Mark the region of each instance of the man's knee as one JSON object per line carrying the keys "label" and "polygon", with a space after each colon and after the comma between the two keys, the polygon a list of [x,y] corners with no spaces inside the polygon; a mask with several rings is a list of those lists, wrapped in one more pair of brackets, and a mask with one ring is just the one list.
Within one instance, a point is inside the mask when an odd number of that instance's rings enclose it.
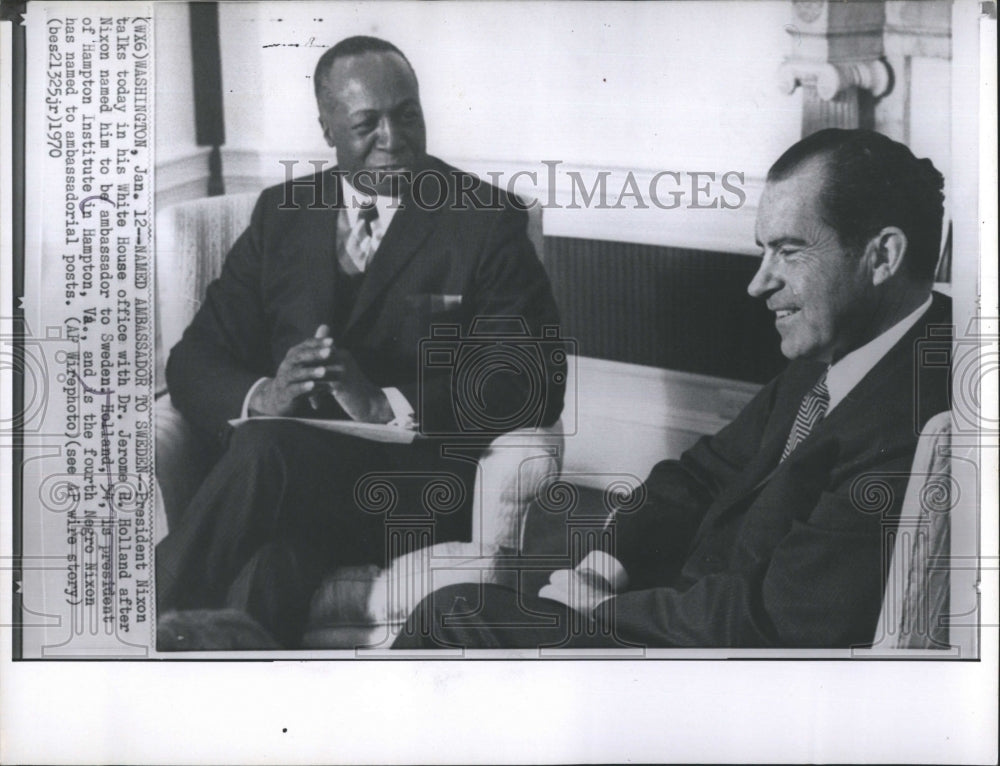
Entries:
{"label": "man's knee", "polygon": [[466,583],[448,586],[437,590],[422,601],[411,615],[395,644],[396,648],[530,648],[564,642],[568,636],[566,608],[554,602],[524,601],[518,592],[498,585]]}
{"label": "man's knee", "polygon": [[483,600],[483,590],[488,586],[472,583],[460,583],[446,586],[435,591],[431,595],[434,611],[439,614],[455,615],[470,614],[476,610]]}
{"label": "man's knee", "polygon": [[235,428],[230,438],[227,451],[228,458],[251,462],[263,460],[271,461],[276,457],[292,455],[300,449],[303,441],[302,426],[289,421],[260,420],[262,421],[249,421]]}
{"label": "man's knee", "polygon": [[422,600],[412,612],[394,642],[394,647],[413,649],[443,648],[459,645],[462,639],[462,635],[455,635],[448,624],[453,616],[473,614],[481,600],[481,586],[468,583],[461,583],[444,587],[436,590]]}

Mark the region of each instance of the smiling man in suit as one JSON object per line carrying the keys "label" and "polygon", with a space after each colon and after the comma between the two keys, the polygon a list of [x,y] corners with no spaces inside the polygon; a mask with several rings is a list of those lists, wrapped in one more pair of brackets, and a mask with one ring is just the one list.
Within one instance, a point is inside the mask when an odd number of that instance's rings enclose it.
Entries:
{"label": "smiling man in suit", "polygon": [[950,300],[932,291],[941,238],[943,212],[942,177],[928,160],[917,160],[907,147],[873,131],[828,129],[811,135],[790,148],[770,169],[758,212],[756,233],[763,260],[747,290],[773,310],[783,354],[792,361],[784,372],[765,386],[728,427],[703,439],[679,458],[656,465],[643,486],[637,509],[612,515],[602,550],[591,550],[573,569],[557,570],[536,597],[497,587],[451,586],[424,600],[396,646],[533,647],[843,647],[871,645],[880,608],[887,560],[886,534],[898,516],[919,432],[930,416],[949,408],[948,365],[924,365],[927,350],[946,360],[950,351]]}
{"label": "smiling man in suit", "polygon": [[[375,473],[392,483],[398,509],[420,515],[426,495],[415,479],[444,479],[464,504],[435,517],[435,540],[468,539],[476,453],[501,431],[554,424],[561,412],[565,379],[564,356],[540,354],[545,379],[511,365],[504,338],[522,350],[559,322],[549,281],[526,234],[527,215],[515,199],[428,155],[417,78],[408,60],[394,45],[374,37],[354,37],[339,42],[318,60],[314,82],[323,136],[337,154],[338,166],[263,191],[248,227],[228,254],[221,276],[209,286],[204,303],[170,357],[166,374],[173,402],[192,423],[225,444],[224,452],[179,522],[157,549],[157,596],[160,611],[227,607],[241,610],[260,622],[283,646],[294,647],[300,639],[311,595],[326,568],[348,564],[385,564],[385,517],[369,509],[358,481]],[[489,347],[500,349],[505,364],[494,366],[468,390],[461,386],[453,364],[425,364],[420,345],[441,326],[456,328],[451,359],[460,360],[462,342],[478,348],[475,332],[489,328]],[[322,431],[289,421],[252,420],[260,416],[326,417],[416,429],[429,436],[408,444],[385,444]],[[467,444],[464,460],[443,458],[442,438]],[[233,430],[229,419],[251,418]]]}

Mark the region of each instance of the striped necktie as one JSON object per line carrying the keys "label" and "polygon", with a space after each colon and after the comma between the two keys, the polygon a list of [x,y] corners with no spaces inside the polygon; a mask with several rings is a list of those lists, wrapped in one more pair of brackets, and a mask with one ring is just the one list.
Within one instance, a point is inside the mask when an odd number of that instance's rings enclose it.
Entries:
{"label": "striped necktie", "polygon": [[825,372],[802,400],[794,423],[786,443],[781,460],[784,461],[791,453],[809,434],[826,413],[829,402],[829,393],[826,382],[826,374]]}
{"label": "striped necktie", "polygon": [[377,207],[373,201],[361,207],[356,223],[352,229],[345,245],[346,252],[358,270],[364,272],[378,247],[382,237],[374,232],[372,224],[379,217]]}
{"label": "striped necktie", "polygon": [[373,236],[372,222],[379,217],[377,206],[374,202],[362,206],[359,212],[358,219],[362,223],[365,235],[369,237]]}

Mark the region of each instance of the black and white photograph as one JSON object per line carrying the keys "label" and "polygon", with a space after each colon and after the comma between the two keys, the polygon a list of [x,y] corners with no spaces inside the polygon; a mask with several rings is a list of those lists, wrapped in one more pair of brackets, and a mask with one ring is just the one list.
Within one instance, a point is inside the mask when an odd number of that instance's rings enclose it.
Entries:
{"label": "black and white photograph", "polygon": [[[305,5],[172,6],[162,23],[191,27],[194,94],[186,72],[159,59],[157,115],[157,283],[159,319],[156,477],[168,523],[155,552],[159,650],[288,649],[757,649],[925,649],[975,653],[975,631],[947,620],[974,592],[953,594],[936,557],[946,556],[950,469],[936,445],[948,444],[950,395],[952,221],[944,216],[951,155],[949,4],[688,4],[617,7],[563,28],[560,6],[525,6],[540,22],[537,37],[505,7],[403,6],[371,10],[375,34],[339,34],[356,24],[354,8]],[[693,58],[696,34],[715,13],[740,40],[712,63]],[[711,80],[719,94],[702,110],[681,107]],[[652,40],[666,29],[681,42],[666,60]],[[921,39],[918,55],[894,38],[904,30]],[[206,147],[171,161],[185,138]],[[921,434],[925,432],[909,505],[905,500]],[[893,45],[905,62],[891,91]],[[462,10],[492,31],[476,36]],[[444,31],[433,47],[424,42],[428,28]],[[735,74],[742,47],[749,69]],[[769,61],[759,50],[790,51]]]}
{"label": "black and white photograph", "polygon": [[[4,503],[5,731],[19,731],[13,757],[75,752],[22,730],[31,672],[111,673],[155,708],[151,727],[185,719],[195,732],[170,755],[133,741],[88,745],[94,761],[267,762],[885,761],[978,763],[996,759],[997,396],[995,4],[956,0],[682,0],[674,2],[4,2],[4,170],[2,307]],[[516,733],[534,714],[552,724],[532,743]],[[461,727],[453,748],[443,746],[445,703]],[[717,707],[743,709],[742,722],[708,724]],[[239,742],[222,747],[214,715],[230,722]],[[641,733],[625,742],[603,728],[613,721]],[[327,714],[350,743],[325,742]],[[414,718],[386,717],[395,695]]]}

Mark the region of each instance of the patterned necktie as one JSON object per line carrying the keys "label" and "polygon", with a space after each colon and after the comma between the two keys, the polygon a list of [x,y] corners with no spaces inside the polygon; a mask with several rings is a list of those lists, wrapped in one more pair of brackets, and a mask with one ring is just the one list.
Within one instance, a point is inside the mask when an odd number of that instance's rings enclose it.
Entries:
{"label": "patterned necktie", "polygon": [[379,244],[381,237],[376,235],[373,230],[372,223],[379,218],[377,207],[373,201],[360,208],[357,221],[351,231],[346,244],[346,249],[349,256],[360,271],[364,272]]}
{"label": "patterned necktie", "polygon": [[829,402],[829,393],[826,382],[826,374],[825,372],[802,400],[794,423],[786,443],[781,460],[784,461],[791,453],[809,434],[826,413]]}
{"label": "patterned necktie", "polygon": [[359,221],[363,223],[365,234],[371,238],[373,232],[371,223],[379,218],[378,210],[375,203],[372,202],[365,205],[360,209],[358,217]]}

